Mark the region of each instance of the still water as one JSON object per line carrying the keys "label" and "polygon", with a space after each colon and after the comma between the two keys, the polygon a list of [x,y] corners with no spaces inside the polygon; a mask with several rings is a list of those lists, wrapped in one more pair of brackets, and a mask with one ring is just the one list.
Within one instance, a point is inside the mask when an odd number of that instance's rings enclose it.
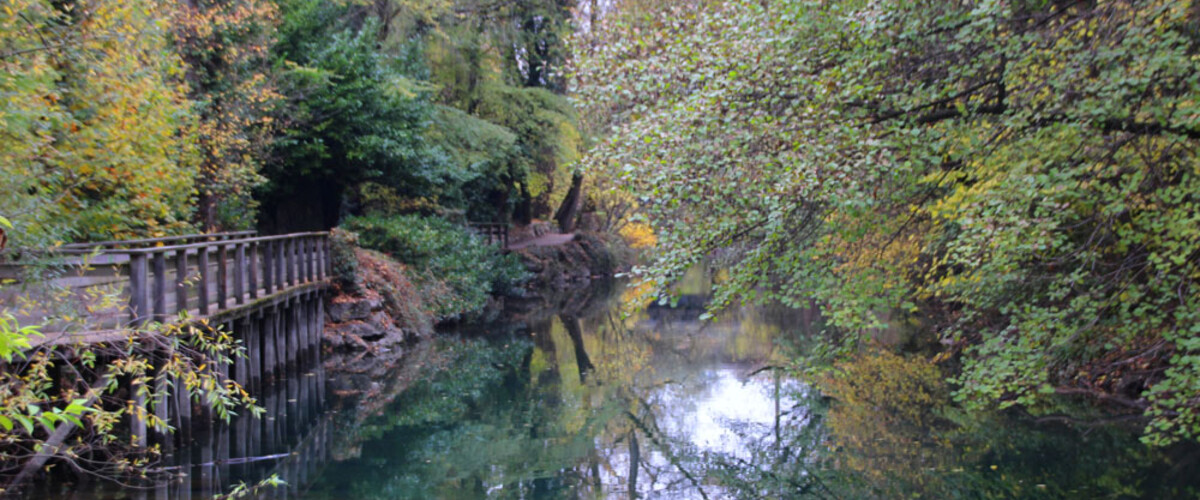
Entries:
{"label": "still water", "polygon": [[[1087,406],[1064,401],[1059,409],[1034,417],[1027,414],[967,415],[955,409],[939,373],[919,356],[863,356],[842,368],[838,377],[802,382],[779,370],[824,326],[815,312],[744,306],[710,321],[700,321],[706,286],[684,283],[677,307],[642,306],[641,290],[607,283],[525,307],[410,348],[392,373],[354,386],[318,369],[301,374],[269,402],[276,414],[257,447],[236,437],[257,435],[237,428],[190,452],[184,482],[146,491],[128,490],[98,496],[140,498],[202,498],[275,473],[288,485],[261,490],[254,496],[272,498],[340,499],[511,498],[535,499],[624,498],[1195,498],[1200,490],[1200,456],[1195,448],[1150,450],[1137,441],[1137,424],[1088,413]],[[90,498],[87,485],[74,485],[70,498]],[[839,396],[836,402],[820,393],[818,385]],[[260,457],[251,463],[237,461],[240,456]]]}

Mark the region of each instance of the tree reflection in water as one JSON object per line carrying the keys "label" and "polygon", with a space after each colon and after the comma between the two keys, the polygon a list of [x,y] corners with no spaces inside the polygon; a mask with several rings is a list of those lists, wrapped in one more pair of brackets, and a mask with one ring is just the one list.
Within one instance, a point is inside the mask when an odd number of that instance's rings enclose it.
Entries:
{"label": "tree reflection in water", "polygon": [[517,321],[483,327],[483,334],[443,341],[440,349],[454,360],[446,369],[414,385],[379,415],[367,418],[358,429],[359,454],[331,464],[307,490],[311,498],[706,498],[1038,497],[1115,496],[1170,498],[1187,495],[1196,456],[1188,451],[1151,452],[1122,428],[1098,427],[1082,432],[1061,426],[1047,427],[1004,414],[985,419],[961,415],[949,403],[938,370],[919,358],[866,352],[817,383],[835,402],[776,368],[789,358],[779,345],[817,333],[822,327],[815,313],[747,306],[707,323],[699,320],[704,293],[685,294],[678,308],[625,309],[622,305],[641,301],[636,290],[617,290],[601,302],[526,315]]}

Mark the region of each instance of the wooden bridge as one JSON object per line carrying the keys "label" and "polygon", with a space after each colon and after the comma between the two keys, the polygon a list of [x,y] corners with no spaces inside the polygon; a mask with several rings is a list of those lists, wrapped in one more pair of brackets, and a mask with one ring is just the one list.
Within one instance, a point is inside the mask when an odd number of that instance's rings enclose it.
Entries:
{"label": "wooden bridge", "polygon": [[506,223],[480,222],[469,222],[467,225],[468,229],[474,232],[480,236],[489,244],[499,244],[501,249],[507,249],[509,246],[509,234],[510,226]]}
{"label": "wooden bridge", "polygon": [[[72,347],[127,340],[131,328],[154,322],[166,323],[204,321],[231,333],[244,349],[244,354],[218,370],[239,383],[257,398],[268,394],[277,386],[320,364],[320,344],[324,318],[324,296],[332,266],[327,232],[312,232],[260,237],[252,231],[66,245],[52,250],[45,256],[68,273],[48,281],[74,298],[93,296],[92,288],[103,288],[108,295],[117,295],[119,306],[75,308],[89,312],[72,322],[63,321],[51,308],[26,308],[17,315],[21,325],[41,324],[44,336],[31,339],[35,347],[50,344]],[[128,419],[131,439],[142,446],[153,440],[166,450],[191,441],[190,428],[211,426],[212,417],[184,391],[170,391],[169,387],[180,387],[180,381],[154,377],[155,393],[166,395],[152,406],[155,415],[181,432],[174,435],[151,435],[143,418]],[[20,287],[19,280],[24,266],[9,263],[0,266],[0,277],[19,283],[0,288],[0,303],[10,310],[15,302],[33,292]],[[244,434],[235,439],[248,440],[257,434]],[[132,404],[147,407],[139,396]],[[159,353],[161,360],[171,353]]]}
{"label": "wooden bridge", "polygon": [[[102,341],[129,326],[140,326],[150,321],[167,323],[183,318],[194,320],[228,316],[227,312],[257,303],[261,300],[325,284],[331,270],[327,232],[312,232],[260,237],[251,231],[65,245],[50,251],[48,257],[66,273],[50,281],[60,288],[69,289],[75,297],[87,296],[90,289],[101,288],[118,294],[123,307],[92,308],[88,317],[76,321],[86,328],[68,328],[48,310],[25,311],[17,316],[23,324],[43,324],[46,336],[36,342],[64,343]],[[9,264],[0,270],[0,278],[19,279],[21,266]],[[24,291],[9,288],[1,298],[10,298]]]}

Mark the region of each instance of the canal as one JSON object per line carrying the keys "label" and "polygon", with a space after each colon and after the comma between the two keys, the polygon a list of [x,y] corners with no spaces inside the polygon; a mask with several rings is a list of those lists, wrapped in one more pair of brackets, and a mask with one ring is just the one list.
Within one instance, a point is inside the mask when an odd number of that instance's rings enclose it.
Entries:
{"label": "canal", "polygon": [[38,496],[69,498],[206,498],[275,474],[287,485],[257,491],[255,497],[320,499],[471,498],[1091,498],[1191,498],[1200,490],[1198,453],[1194,448],[1152,449],[1137,441],[1137,423],[1093,413],[1081,402],[1063,401],[1065,413],[968,415],[956,409],[940,372],[921,357],[863,353],[831,377],[798,380],[789,361],[825,328],[816,312],[757,306],[736,307],[710,321],[701,321],[708,277],[701,275],[684,280],[675,307],[646,303],[645,290],[603,282],[549,304],[536,302],[409,347],[393,370],[379,379],[346,384],[320,366],[292,373],[264,401],[270,417],[261,424],[246,418],[196,437],[197,446],[177,452],[171,468],[176,479],[145,491],[82,483],[45,486]]}

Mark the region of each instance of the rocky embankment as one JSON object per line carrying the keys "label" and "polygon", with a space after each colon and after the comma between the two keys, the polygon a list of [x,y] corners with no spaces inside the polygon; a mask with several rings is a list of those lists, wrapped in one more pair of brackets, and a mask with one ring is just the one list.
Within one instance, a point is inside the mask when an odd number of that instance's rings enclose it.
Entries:
{"label": "rocky embankment", "polygon": [[[401,265],[376,252],[354,248],[349,243],[342,250],[342,260],[350,263],[340,274],[335,292],[326,304],[327,322],[324,335],[327,369],[356,371],[354,365],[372,357],[376,363],[379,358],[398,358],[406,343],[428,336],[433,332],[435,321]],[[565,295],[563,291],[582,287],[595,280],[607,280],[626,266],[628,251],[620,241],[614,242],[599,233],[580,232],[572,240],[559,245],[527,247],[512,251],[532,276],[521,297],[507,297],[502,300],[506,306],[525,304],[543,304]],[[353,263],[346,260],[353,254]]]}
{"label": "rocky embankment", "polygon": [[323,348],[325,369],[339,375],[333,378],[333,390],[338,396],[367,395],[380,390],[380,381],[404,362],[407,351],[419,348],[419,339],[428,337],[433,333],[434,319],[425,307],[416,288],[407,277],[402,266],[380,253],[356,248],[349,242],[335,243],[336,263],[335,291],[325,304],[326,316]]}
{"label": "rocky embankment", "polygon": [[595,279],[608,279],[627,265],[627,261],[632,259],[622,258],[627,251],[621,241],[611,241],[609,237],[598,233],[578,232],[573,239],[561,245],[545,246],[532,246],[512,251],[518,256],[525,267],[534,277],[525,288],[534,295],[549,293],[586,284]]}

